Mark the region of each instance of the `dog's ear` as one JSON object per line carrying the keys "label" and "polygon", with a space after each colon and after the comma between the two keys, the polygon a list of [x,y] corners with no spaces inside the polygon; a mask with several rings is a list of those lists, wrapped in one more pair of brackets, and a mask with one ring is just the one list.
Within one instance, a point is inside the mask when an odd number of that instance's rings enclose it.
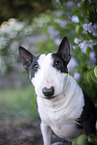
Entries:
{"label": "dog's ear", "polygon": [[67,37],[64,37],[62,41],[59,46],[59,48],[57,52],[60,57],[62,57],[62,58],[66,63],[67,65],[71,57],[70,52],[70,45],[68,40]]}
{"label": "dog's ear", "polygon": [[27,50],[21,46],[19,48],[19,53],[21,58],[22,64],[23,62],[23,66],[27,71],[30,66],[33,60],[33,58],[34,56]]}

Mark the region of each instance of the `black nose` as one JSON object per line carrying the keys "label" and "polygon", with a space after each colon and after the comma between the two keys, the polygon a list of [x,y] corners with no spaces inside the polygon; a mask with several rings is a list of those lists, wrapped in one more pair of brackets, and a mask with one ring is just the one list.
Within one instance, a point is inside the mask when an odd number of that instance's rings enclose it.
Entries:
{"label": "black nose", "polygon": [[54,94],[54,87],[53,86],[49,88],[49,89],[45,87],[42,89],[43,94],[46,96],[53,96]]}

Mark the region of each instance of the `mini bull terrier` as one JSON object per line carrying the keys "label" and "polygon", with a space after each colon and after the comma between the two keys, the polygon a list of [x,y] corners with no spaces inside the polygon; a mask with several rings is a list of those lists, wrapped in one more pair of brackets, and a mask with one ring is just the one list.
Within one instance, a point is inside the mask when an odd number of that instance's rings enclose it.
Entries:
{"label": "mini bull terrier", "polygon": [[[33,85],[34,85],[37,96],[38,112],[41,119],[41,130],[43,138],[44,145],[51,145],[51,131],[52,129],[54,133],[61,138],[65,139],[72,142],[75,138],[82,134],[86,134],[87,135],[96,133],[96,128],[95,126],[97,117],[96,110],[93,103],[92,102],[88,97],[88,96],[84,94],[82,90],[73,77],[69,75],[67,69],[67,65],[69,62],[71,57],[70,52],[70,46],[67,37],[64,37],[56,53],[51,53],[39,55],[40,56],[35,56],[29,52],[29,51],[24,48],[20,46],[19,49],[20,56],[23,63],[24,68],[29,72],[29,76]],[[92,144],[87,141],[87,145],[92,145]]]}

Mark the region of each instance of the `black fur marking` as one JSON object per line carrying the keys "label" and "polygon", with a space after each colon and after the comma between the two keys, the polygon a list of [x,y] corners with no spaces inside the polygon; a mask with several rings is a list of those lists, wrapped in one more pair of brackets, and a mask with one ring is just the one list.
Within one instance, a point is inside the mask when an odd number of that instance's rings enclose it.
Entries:
{"label": "black fur marking", "polygon": [[78,129],[83,129],[83,127],[81,123],[81,119],[79,119],[81,118],[77,119],[77,125]]}
{"label": "black fur marking", "polygon": [[[86,135],[93,134],[95,135],[96,133],[96,115],[97,117],[96,109],[93,103],[89,97],[84,93],[85,105],[83,108],[83,111],[79,120],[82,127],[84,128]],[[92,144],[87,141],[87,145],[92,145]]]}
{"label": "black fur marking", "polygon": [[54,67],[59,71],[63,73],[67,73],[67,65],[65,61],[56,53],[53,53],[52,56],[54,60],[53,67]]}
{"label": "black fur marking", "polygon": [[35,75],[35,74],[38,70],[40,68],[38,62],[37,61],[39,57],[39,56],[36,57],[35,58],[34,56],[33,61],[30,67],[29,66],[29,71],[30,79],[32,79]]}

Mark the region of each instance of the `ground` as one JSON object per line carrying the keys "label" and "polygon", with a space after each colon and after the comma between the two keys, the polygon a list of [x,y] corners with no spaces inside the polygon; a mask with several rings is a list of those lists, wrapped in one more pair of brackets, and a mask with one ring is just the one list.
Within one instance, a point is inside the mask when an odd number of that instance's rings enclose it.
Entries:
{"label": "ground", "polygon": [[[0,145],[40,145],[44,144],[42,142],[42,138],[40,130],[40,121],[41,120],[37,119],[33,121],[31,119],[25,118],[26,119],[21,119],[15,120],[0,122]],[[53,134],[52,141],[55,142],[60,140],[60,139],[54,135]]]}
{"label": "ground", "polygon": [[[43,145],[42,140],[41,132],[40,131],[40,120],[38,119],[36,119],[32,121],[32,119],[26,118],[24,119],[13,120],[5,121],[0,121],[0,145]],[[52,141],[53,143],[59,141],[64,141],[53,134],[52,137]],[[70,145],[70,143],[65,141],[64,144],[65,145]]]}
{"label": "ground", "polygon": [[0,123],[0,145],[40,145],[42,144],[41,133],[39,127],[39,120],[31,121],[33,120],[27,119],[22,119],[18,120],[8,121]]}

